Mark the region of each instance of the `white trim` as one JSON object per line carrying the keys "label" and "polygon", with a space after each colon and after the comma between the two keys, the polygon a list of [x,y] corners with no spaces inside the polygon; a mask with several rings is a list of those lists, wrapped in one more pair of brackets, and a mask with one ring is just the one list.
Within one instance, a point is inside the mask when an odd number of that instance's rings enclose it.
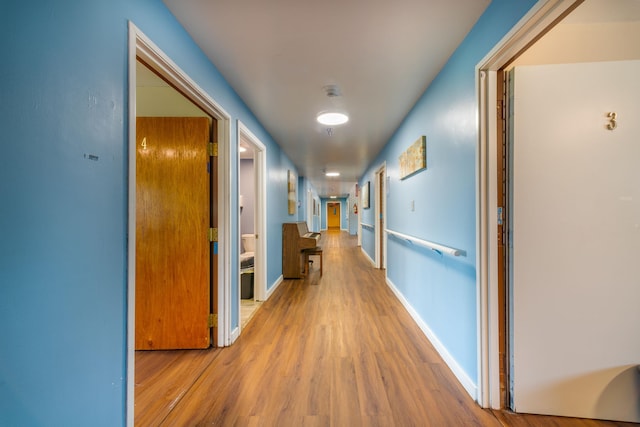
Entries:
{"label": "white trim", "polygon": [[360,195],[359,193],[357,197],[356,195],[356,202],[358,207],[357,222],[357,246],[362,247],[362,205],[360,199]]}
{"label": "white trim", "polygon": [[267,299],[271,297],[271,296],[278,287],[282,284],[283,280],[284,280],[282,275],[278,277],[278,278],[274,283],[272,287],[267,290],[266,300]]}
{"label": "white trim", "polygon": [[[128,103],[129,107],[128,144],[128,221],[127,228],[128,232],[127,245],[127,349],[126,372],[126,426],[134,427],[135,366],[135,300],[136,254],[135,250],[136,244],[136,187],[135,174],[136,166],[135,162],[136,156],[134,140],[136,136],[135,128],[132,124],[136,119],[136,90],[131,90],[136,87],[136,62],[137,28],[129,21],[128,48],[128,80],[129,92]],[[130,179],[133,171],[134,179]]]}
{"label": "white trim", "polygon": [[136,101],[136,57],[139,57],[165,79],[170,82],[188,98],[218,121],[218,225],[220,229],[218,247],[219,266],[218,273],[218,305],[217,309],[219,316],[218,336],[213,338],[218,346],[228,345],[230,333],[230,272],[228,266],[230,266],[230,220],[231,216],[230,207],[231,182],[229,178],[231,166],[229,152],[230,130],[230,115],[203,90],[159,48],[129,20],[128,67],[129,108],[128,123],[128,198],[127,281],[127,358],[126,367],[127,371],[126,420],[128,426],[133,426],[134,419],[135,351],[135,262],[136,228],[136,154],[135,145]]}
{"label": "white trim", "polygon": [[231,343],[233,343],[239,338],[241,326],[240,326],[242,322],[240,320],[240,325],[236,327],[231,331],[230,335],[230,339]]}
{"label": "white trim", "polygon": [[496,92],[496,72],[508,63],[573,7],[583,0],[540,0],[487,55],[476,67],[476,90],[478,101],[479,136],[476,160],[477,179],[476,197],[477,285],[478,341],[478,403],[484,407],[500,409],[499,346],[497,278],[497,242],[493,237],[497,235],[497,192],[494,179],[497,175],[497,167],[494,157],[497,144],[496,124],[493,112],[497,101]]}
{"label": "white trim", "polygon": [[472,398],[476,399],[477,393],[477,387],[461,366],[457,362],[453,356],[449,353],[447,349],[437,337],[435,333],[430,329],[426,323],[408,301],[396,287],[391,280],[387,277],[386,282],[389,287],[425,335],[442,358],[449,368]]}
{"label": "white trim", "polygon": [[[386,197],[386,160],[378,168],[375,173],[375,183],[374,187],[375,197],[374,196],[375,204],[374,222],[375,238],[375,246],[374,250],[375,256],[375,262],[376,268],[386,268],[387,264],[387,237],[385,230],[387,227],[387,203],[382,202],[381,203],[380,196]],[[380,255],[380,247],[382,243],[383,253]],[[380,216],[382,213],[382,226],[380,226]],[[380,204],[382,203],[382,212],[380,212]],[[382,188],[380,189],[380,182],[382,181]],[[382,176],[382,180],[380,180],[380,176]]]}
{"label": "white trim", "polygon": [[[254,166],[255,204],[254,233],[257,237],[255,241],[256,246],[254,268],[255,275],[254,280],[255,299],[259,301],[263,301],[267,299],[266,283],[267,247],[266,204],[266,180],[267,164],[266,166],[267,151],[266,146],[249,129],[244,123],[239,120],[237,121],[238,131],[238,145],[242,139],[251,144],[254,150]],[[240,266],[238,264],[238,307],[240,311],[240,295],[241,291],[240,270]],[[240,211],[238,208],[238,223],[240,223]],[[238,163],[241,162],[238,155]]]}
{"label": "white trim", "polygon": [[376,263],[365,250],[362,246],[361,249],[361,251],[369,262],[371,263],[374,268],[376,267]]}
{"label": "white trim", "polygon": [[312,190],[309,187],[307,190],[307,219],[306,219],[309,231],[315,231],[314,229],[313,216],[313,203],[314,203]]}

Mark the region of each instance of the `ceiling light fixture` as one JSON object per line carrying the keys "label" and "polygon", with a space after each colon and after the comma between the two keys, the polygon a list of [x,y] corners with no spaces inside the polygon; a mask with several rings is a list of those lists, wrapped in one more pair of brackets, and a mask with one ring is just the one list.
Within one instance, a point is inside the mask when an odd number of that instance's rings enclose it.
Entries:
{"label": "ceiling light fixture", "polygon": [[324,125],[331,126],[335,126],[340,125],[346,123],[349,119],[347,115],[343,113],[333,111],[335,112],[326,112],[320,113],[317,117],[317,121]]}
{"label": "ceiling light fixture", "polygon": [[239,152],[242,153],[247,151],[247,148],[243,147],[244,146],[239,146]]}
{"label": "ceiling light fixture", "polygon": [[338,172],[326,172],[325,176],[326,175],[328,177],[335,177],[340,176],[340,173]]}
{"label": "ceiling light fixture", "polygon": [[343,111],[343,108],[340,108],[340,103],[339,99],[341,96],[341,90],[335,85],[328,85],[323,87],[325,94],[330,100],[332,107],[327,110],[322,112],[317,115],[317,121],[322,124],[328,126],[336,126],[348,122],[349,118]]}

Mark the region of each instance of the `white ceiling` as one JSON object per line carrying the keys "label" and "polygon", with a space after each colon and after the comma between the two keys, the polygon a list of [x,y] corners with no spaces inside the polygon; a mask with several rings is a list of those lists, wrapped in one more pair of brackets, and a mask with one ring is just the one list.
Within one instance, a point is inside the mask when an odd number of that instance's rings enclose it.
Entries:
{"label": "white ceiling", "polygon": [[[300,173],[311,181],[321,196],[346,195],[392,135],[408,112],[436,75],[491,0],[328,0],[321,2],[298,0],[163,0],[169,8],[296,165]],[[587,0],[562,22],[563,24],[638,21],[640,17],[640,0]],[[317,113],[333,107],[345,109],[351,117],[349,123],[332,129],[332,135],[314,120]],[[166,85],[154,75],[140,71],[140,86]],[[328,98],[323,89],[326,85],[337,85],[342,93],[339,98]],[[325,178],[324,170],[340,171],[340,178]]]}
{"label": "white ceiling", "polygon": [[[294,0],[163,0],[168,7],[295,164],[301,176],[308,177],[321,196],[347,194],[387,141],[488,5],[490,0],[332,0],[316,1]],[[346,110],[351,118],[347,124],[334,127],[330,135],[326,128],[315,121],[317,113],[334,107]],[[323,89],[326,85],[337,85],[342,95],[336,98],[328,98]],[[340,178],[325,178],[325,169],[341,172]]]}

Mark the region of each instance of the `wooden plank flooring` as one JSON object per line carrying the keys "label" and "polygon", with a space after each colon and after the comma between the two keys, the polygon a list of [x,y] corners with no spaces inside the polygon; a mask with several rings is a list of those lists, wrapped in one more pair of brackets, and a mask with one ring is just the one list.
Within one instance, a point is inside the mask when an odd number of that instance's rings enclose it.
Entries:
{"label": "wooden plank flooring", "polygon": [[269,300],[263,304],[234,344],[227,348],[207,350],[136,352],[135,422],[137,426],[395,426],[509,426],[606,427],[632,424],[515,414],[481,409],[467,394],[417,326],[386,285],[383,271],[374,269],[356,246],[356,239],[343,231],[323,232],[324,274],[320,278],[318,266],[313,267],[308,278],[297,280],[285,280]]}

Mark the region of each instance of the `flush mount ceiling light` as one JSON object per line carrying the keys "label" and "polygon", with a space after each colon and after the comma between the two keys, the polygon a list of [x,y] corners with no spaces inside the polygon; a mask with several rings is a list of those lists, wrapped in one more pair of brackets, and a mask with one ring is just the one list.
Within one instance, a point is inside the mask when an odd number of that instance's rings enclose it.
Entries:
{"label": "flush mount ceiling light", "polygon": [[328,177],[335,177],[340,176],[340,173],[338,172],[327,172],[324,174]]}
{"label": "flush mount ceiling light", "polygon": [[317,121],[322,124],[328,126],[336,126],[348,122],[349,118],[345,113],[341,111],[339,98],[341,97],[341,90],[335,85],[329,85],[322,87],[325,94],[330,100],[332,107],[322,112],[317,115]]}
{"label": "flush mount ceiling light", "polygon": [[317,121],[324,125],[331,126],[335,126],[340,125],[346,123],[349,119],[347,115],[343,113],[339,112],[322,112],[317,117]]}

